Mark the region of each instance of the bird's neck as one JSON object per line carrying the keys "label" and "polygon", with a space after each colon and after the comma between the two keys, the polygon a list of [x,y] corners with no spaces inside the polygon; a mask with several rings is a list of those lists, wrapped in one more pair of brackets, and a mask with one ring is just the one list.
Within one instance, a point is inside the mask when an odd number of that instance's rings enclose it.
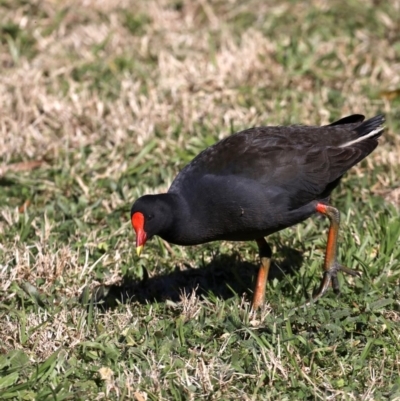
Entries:
{"label": "bird's neck", "polygon": [[165,199],[163,199],[168,205],[169,212],[164,223],[163,229],[157,234],[162,238],[168,242],[180,245],[187,245],[187,230],[190,224],[190,211],[187,203],[181,195],[176,193],[167,193],[160,195]]}

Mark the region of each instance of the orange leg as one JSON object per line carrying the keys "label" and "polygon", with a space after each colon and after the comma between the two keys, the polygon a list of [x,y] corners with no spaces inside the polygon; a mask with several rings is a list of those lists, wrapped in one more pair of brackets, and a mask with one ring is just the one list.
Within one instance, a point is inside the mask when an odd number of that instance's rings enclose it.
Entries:
{"label": "orange leg", "polygon": [[324,295],[331,284],[336,294],[340,293],[339,283],[337,277],[338,270],[354,276],[360,276],[360,273],[357,272],[341,265],[337,261],[337,243],[340,220],[340,212],[334,207],[320,203],[317,203],[316,210],[320,213],[326,215],[330,221],[330,225],[325,256],[324,269],[324,274],[319,288],[316,294],[314,294],[313,299],[315,301]]}
{"label": "orange leg", "polygon": [[272,253],[271,249],[263,237],[256,240],[259,249],[259,253],[261,261],[261,265],[259,269],[255,286],[252,303],[252,309],[254,310],[258,309],[263,305],[265,301],[266,285],[268,277],[270,266]]}

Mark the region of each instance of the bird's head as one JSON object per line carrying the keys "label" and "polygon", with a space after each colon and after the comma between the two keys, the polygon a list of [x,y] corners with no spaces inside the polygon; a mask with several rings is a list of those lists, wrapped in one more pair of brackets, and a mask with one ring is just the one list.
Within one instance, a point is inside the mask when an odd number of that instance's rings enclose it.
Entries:
{"label": "bird's head", "polygon": [[167,194],[162,194],[160,195],[145,195],[138,199],[133,205],[131,209],[131,222],[136,234],[136,251],[138,255],[140,255],[146,242],[155,235],[159,235],[162,236],[163,231],[168,230],[172,217],[172,212],[170,204],[169,205]]}

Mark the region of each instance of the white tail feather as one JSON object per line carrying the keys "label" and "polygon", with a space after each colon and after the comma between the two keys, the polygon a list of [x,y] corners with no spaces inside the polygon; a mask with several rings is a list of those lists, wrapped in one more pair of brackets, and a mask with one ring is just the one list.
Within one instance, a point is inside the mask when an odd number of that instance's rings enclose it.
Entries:
{"label": "white tail feather", "polygon": [[371,132],[356,139],[345,143],[339,146],[342,147],[347,147],[359,142],[361,142],[369,138],[374,136],[383,131],[385,127],[383,126],[381,126],[371,131]]}

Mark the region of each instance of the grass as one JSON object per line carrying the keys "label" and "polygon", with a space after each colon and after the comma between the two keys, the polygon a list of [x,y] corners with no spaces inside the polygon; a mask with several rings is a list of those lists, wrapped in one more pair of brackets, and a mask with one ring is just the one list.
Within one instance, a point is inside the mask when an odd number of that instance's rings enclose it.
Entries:
{"label": "grass", "polygon": [[[400,2],[344,1],[321,2],[215,1],[46,1],[0,0],[0,325],[0,400],[84,400],[88,399],[183,400],[313,400],[400,400],[400,212],[400,96]],[[342,294],[337,298],[331,291],[315,305],[293,312],[292,308],[308,299],[320,280],[328,222],[319,216],[270,237],[276,268],[268,285],[267,306],[255,316],[248,309],[257,262],[256,244],[224,242],[186,248],[170,245],[158,239],[150,240],[141,259],[136,257],[129,219],[130,206],[139,195],[165,191],[178,171],[197,153],[220,138],[241,129],[264,124],[323,124],[351,113],[373,114],[386,113],[388,127],[377,150],[347,174],[331,200],[342,212],[340,261],[364,273],[360,280],[341,276]]]}

